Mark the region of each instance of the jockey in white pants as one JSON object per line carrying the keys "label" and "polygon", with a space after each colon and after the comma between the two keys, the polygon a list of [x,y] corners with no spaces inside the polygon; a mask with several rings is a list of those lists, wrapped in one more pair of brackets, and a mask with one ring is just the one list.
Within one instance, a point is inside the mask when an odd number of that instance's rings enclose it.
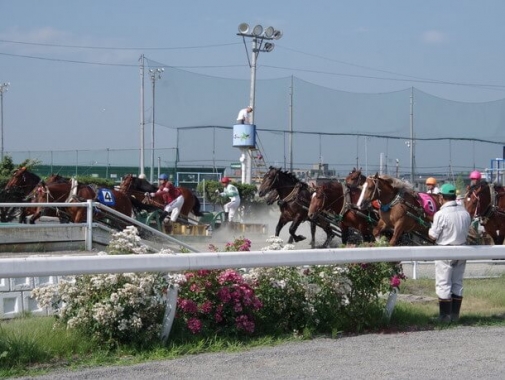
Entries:
{"label": "jockey in white pants", "polygon": [[220,196],[225,196],[230,198],[230,202],[226,203],[223,207],[225,212],[225,219],[228,219],[229,222],[232,222],[237,210],[239,207],[241,202],[239,192],[236,186],[232,185],[230,178],[226,177],[221,178],[221,183],[225,186],[224,191],[220,193],[216,190]]}

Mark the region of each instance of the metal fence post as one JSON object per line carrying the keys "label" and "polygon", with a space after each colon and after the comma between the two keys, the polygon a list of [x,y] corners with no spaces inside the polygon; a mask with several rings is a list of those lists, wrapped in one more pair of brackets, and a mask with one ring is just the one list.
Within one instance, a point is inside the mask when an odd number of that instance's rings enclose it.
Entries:
{"label": "metal fence post", "polygon": [[86,228],[85,249],[89,251],[93,250],[92,249],[93,235],[93,200],[88,199],[87,202],[87,224]]}

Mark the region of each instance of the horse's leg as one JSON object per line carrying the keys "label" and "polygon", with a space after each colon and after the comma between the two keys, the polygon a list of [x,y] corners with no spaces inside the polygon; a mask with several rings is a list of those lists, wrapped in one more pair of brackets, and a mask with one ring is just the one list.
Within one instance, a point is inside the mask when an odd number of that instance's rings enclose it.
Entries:
{"label": "horse's leg", "polygon": [[41,208],[37,208],[34,214],[30,217],[29,222],[29,224],[35,224],[36,221],[40,218],[42,213],[42,209]]}
{"label": "horse's leg", "polygon": [[341,224],[341,238],[342,244],[347,245],[349,238],[349,228],[347,225]]}
{"label": "horse's leg", "polygon": [[315,242],[316,228],[316,224],[314,222],[310,221],[311,240],[311,244],[310,242],[311,248],[315,248]]}
{"label": "horse's leg", "polygon": [[290,236],[293,238],[294,242],[298,242],[302,241],[306,239],[306,237],[302,235],[296,235],[296,231],[300,224],[301,224],[302,220],[301,218],[295,218],[295,220],[293,220],[291,225],[289,229]]}
{"label": "horse's leg", "polygon": [[[278,237],[280,234],[280,232],[285,225],[287,224],[287,220],[281,216],[276,226],[275,235],[276,236]],[[291,244],[292,242],[292,237],[290,236],[288,243]]]}
{"label": "horse's leg", "polygon": [[396,225],[395,224],[393,235],[389,242],[389,245],[391,246],[395,246],[399,243],[398,242],[404,231],[404,227],[401,223]]}
{"label": "horse's leg", "polygon": [[324,243],[319,247],[321,248],[327,248],[332,240],[334,238],[335,234],[333,231],[333,229],[330,223],[327,223],[322,227],[326,234],[326,239]]}
{"label": "horse's leg", "polygon": [[380,236],[384,231],[386,228],[386,223],[381,219],[379,219],[379,221],[377,225],[374,228],[372,233],[376,240],[379,240]]}

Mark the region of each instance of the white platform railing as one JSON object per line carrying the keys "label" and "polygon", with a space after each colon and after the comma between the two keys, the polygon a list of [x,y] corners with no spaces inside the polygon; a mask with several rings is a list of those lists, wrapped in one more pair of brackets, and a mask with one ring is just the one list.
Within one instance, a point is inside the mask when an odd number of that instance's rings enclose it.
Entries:
{"label": "white platform railing", "polygon": [[[199,252],[195,248],[173,237],[148,226],[131,217],[125,215],[107,206],[92,200],[88,200],[85,202],[75,202],[69,203],[61,202],[39,203],[1,203],[1,207],[9,208],[10,207],[28,208],[45,207],[58,208],[79,207],[83,207],[87,208],[87,212],[86,223],[81,224],[77,223],[62,224],[60,225],[55,224],[50,227],[55,228],[59,228],[79,227],[86,226],[84,241],[85,241],[85,250],[91,251],[93,247],[93,228],[94,224],[93,219],[93,214],[95,209],[99,209],[120,219],[125,222],[135,226],[140,229],[146,230],[151,234],[159,238],[169,241],[185,248],[192,252]],[[26,225],[21,224],[17,225],[7,225],[0,222],[0,228],[21,228]]]}
{"label": "white platform railing", "polygon": [[83,256],[49,257],[32,256],[23,258],[0,258],[0,277],[11,277],[111,273],[138,272],[174,272],[188,270],[289,266],[318,265],[376,262],[427,261],[446,259],[483,260],[496,259],[505,259],[505,246],[452,246],[448,247],[432,246],[418,247],[345,248],[331,249],[317,249],[281,251],[219,252],[180,254],[113,255],[109,256]]}

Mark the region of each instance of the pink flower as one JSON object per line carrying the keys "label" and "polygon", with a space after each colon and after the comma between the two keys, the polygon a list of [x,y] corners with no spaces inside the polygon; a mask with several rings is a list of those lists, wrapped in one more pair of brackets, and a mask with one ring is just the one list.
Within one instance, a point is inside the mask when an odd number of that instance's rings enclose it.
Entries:
{"label": "pink flower", "polygon": [[394,275],[390,280],[390,285],[393,287],[398,287],[400,286],[401,280],[399,276],[398,275]]}
{"label": "pink flower", "polygon": [[190,331],[194,334],[198,333],[201,331],[202,327],[202,323],[199,319],[195,318],[192,318],[188,320],[187,325]]}
{"label": "pink flower", "polygon": [[196,303],[192,300],[188,299],[179,299],[178,302],[180,308],[183,312],[191,314],[196,314],[198,311],[198,307]]}
{"label": "pink flower", "polygon": [[243,330],[250,333],[254,333],[255,325],[253,321],[249,320],[249,317],[246,315],[241,315],[237,317],[236,316],[235,323],[238,330]]}
{"label": "pink flower", "polygon": [[193,272],[187,272],[184,274],[186,278],[186,280],[189,280],[195,276]]}
{"label": "pink flower", "polygon": [[220,301],[225,303],[230,301],[231,300],[231,296],[230,291],[228,288],[221,288],[220,290],[219,288],[217,295]]}
{"label": "pink flower", "polygon": [[191,284],[190,289],[192,292],[196,292],[195,293],[200,291],[200,287],[196,284]]}
{"label": "pink flower", "polygon": [[205,301],[201,306],[201,311],[204,313],[210,313],[212,309],[212,303],[209,301]]}
{"label": "pink flower", "polygon": [[210,270],[199,270],[198,269],[197,274],[200,277],[204,277],[208,276],[211,272]]}

